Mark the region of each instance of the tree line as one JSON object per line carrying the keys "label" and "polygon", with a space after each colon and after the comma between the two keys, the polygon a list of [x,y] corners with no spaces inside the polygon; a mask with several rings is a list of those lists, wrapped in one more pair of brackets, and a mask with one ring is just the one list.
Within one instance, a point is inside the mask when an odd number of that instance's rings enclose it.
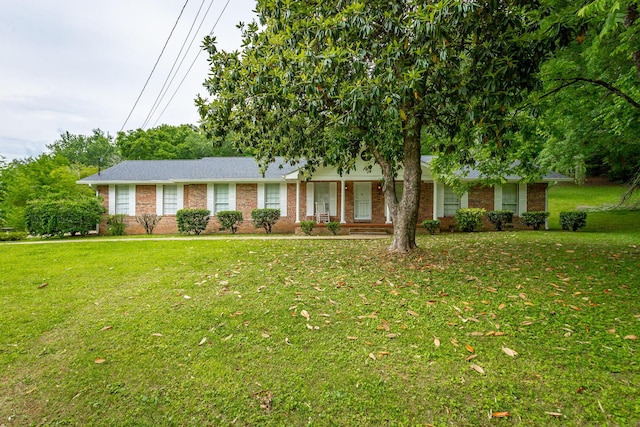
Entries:
{"label": "tree line", "polygon": [[48,145],[46,152],[38,156],[8,161],[0,154],[0,226],[12,227],[17,230],[25,230],[25,210],[30,201],[41,200],[46,201],[67,200],[75,202],[95,197],[94,191],[86,185],[76,185],[76,181],[124,160],[198,159],[203,157],[243,155],[239,151],[235,150],[230,141],[214,147],[196,127],[191,125],[169,126],[168,124],[146,130],[138,129],[120,133],[115,137],[97,128],[89,135],[73,134],[67,131],[61,134],[55,141]]}

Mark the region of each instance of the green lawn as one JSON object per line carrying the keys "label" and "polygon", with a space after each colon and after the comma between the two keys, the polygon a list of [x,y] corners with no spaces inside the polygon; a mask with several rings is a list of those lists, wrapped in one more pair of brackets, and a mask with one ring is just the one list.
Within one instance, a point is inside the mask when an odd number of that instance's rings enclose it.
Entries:
{"label": "green lawn", "polygon": [[128,241],[91,240],[70,244],[0,244],[0,425],[470,425],[636,425],[640,420],[640,273],[640,233],[526,232],[420,235],[421,252],[405,259],[387,254],[388,240],[255,239]]}

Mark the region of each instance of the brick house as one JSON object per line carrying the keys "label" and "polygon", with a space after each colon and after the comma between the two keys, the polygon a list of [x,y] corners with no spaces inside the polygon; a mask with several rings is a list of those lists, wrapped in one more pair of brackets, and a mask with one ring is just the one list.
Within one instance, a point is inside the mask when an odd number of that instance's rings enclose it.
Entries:
{"label": "brick house", "polygon": [[[126,234],[142,234],[144,230],[135,220],[135,216],[147,213],[159,215],[163,217],[154,231],[160,234],[178,233],[174,214],[180,209],[203,208],[211,211],[211,218],[205,234],[220,231],[220,224],[216,218],[216,212],[228,210],[242,211],[245,222],[238,228],[241,233],[261,232],[251,224],[251,210],[258,208],[279,208],[282,218],[274,225],[273,233],[293,233],[299,231],[299,221],[316,219],[319,210],[327,210],[331,221],[341,222],[343,233],[355,229],[392,231],[392,222],[384,200],[381,171],[375,167],[369,172],[365,171],[363,162],[354,170],[340,177],[335,169],[327,167],[317,169],[309,179],[303,177],[297,166],[292,166],[279,159],[262,174],[254,159],[249,157],[222,157],[193,160],[150,160],[126,161],[83,179],[77,183],[90,185],[103,200],[109,214],[125,214]],[[419,209],[419,221],[427,219],[440,219],[443,231],[453,224],[455,212],[460,207],[479,207],[488,210],[513,210],[518,217],[522,212],[547,210],[547,189],[550,182],[571,180],[557,173],[547,174],[537,183],[522,183],[517,175],[506,177],[505,183],[492,186],[476,185],[459,198],[449,187],[433,179],[430,169],[431,156],[422,156],[423,175]],[[402,172],[397,179],[397,194],[402,193]],[[106,216],[98,231],[106,234]],[[466,179],[471,181],[477,178],[473,172]]]}

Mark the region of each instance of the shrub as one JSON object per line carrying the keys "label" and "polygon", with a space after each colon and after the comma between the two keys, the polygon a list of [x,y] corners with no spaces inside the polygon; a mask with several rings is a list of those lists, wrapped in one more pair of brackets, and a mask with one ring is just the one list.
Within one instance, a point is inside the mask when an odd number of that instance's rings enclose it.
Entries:
{"label": "shrub", "polygon": [[465,232],[471,232],[478,227],[482,226],[482,217],[486,214],[486,210],[482,208],[462,208],[457,210],[455,215],[456,221],[461,230]]}
{"label": "shrub", "polygon": [[496,211],[491,211],[487,213],[489,221],[493,223],[496,230],[501,231],[505,225],[513,223],[513,218],[514,212],[507,210],[498,210]]}
{"label": "shrub", "polygon": [[338,230],[341,228],[341,224],[339,222],[333,221],[329,221],[331,222],[326,223],[326,227],[334,236],[337,235]]}
{"label": "shrub", "polygon": [[137,222],[144,227],[146,234],[152,234],[155,227],[160,221],[162,217],[155,214],[146,213],[135,217]]}
{"label": "shrub", "polygon": [[431,235],[433,235],[439,230],[440,226],[440,221],[438,220],[424,220],[421,224],[423,228],[427,229]]}
{"label": "shrub", "polygon": [[310,220],[306,221],[301,221],[300,224],[301,229],[305,235],[311,235],[313,229],[316,224],[317,223],[313,220]]}
{"label": "shrub", "polygon": [[252,210],[251,215],[252,221],[255,227],[258,228],[263,227],[268,235],[272,230],[272,226],[277,222],[280,217],[280,209],[263,208],[265,209],[256,209]]}
{"label": "shrub", "polygon": [[198,235],[205,230],[209,221],[210,210],[205,209],[182,209],[177,211],[176,216],[176,220],[179,232],[183,232],[188,234],[192,233]]}
{"label": "shrub", "polygon": [[563,230],[570,230],[575,231],[586,226],[587,211],[565,211],[560,213],[560,222]]}
{"label": "shrub", "polygon": [[107,222],[108,230],[111,235],[116,236],[123,236],[126,225],[124,222],[125,214],[113,214],[108,217]]}
{"label": "shrub", "polygon": [[0,232],[0,241],[17,241],[26,239],[28,235],[28,233],[24,232],[11,232],[3,233],[5,232]]}
{"label": "shrub", "polygon": [[527,226],[531,226],[535,230],[539,230],[542,225],[545,224],[547,218],[549,217],[550,213],[546,211],[532,211],[530,212],[525,212],[520,215],[522,219],[522,223]]}
{"label": "shrub", "polygon": [[86,198],[78,200],[36,200],[29,203],[26,207],[24,217],[26,227],[30,234],[48,237],[51,236],[62,236],[67,233],[74,235],[79,234],[83,236],[93,230],[100,221],[105,210],[98,198]]}
{"label": "shrub", "polygon": [[230,229],[233,235],[237,230],[239,224],[243,222],[243,216],[241,211],[221,211],[216,214],[223,229]]}

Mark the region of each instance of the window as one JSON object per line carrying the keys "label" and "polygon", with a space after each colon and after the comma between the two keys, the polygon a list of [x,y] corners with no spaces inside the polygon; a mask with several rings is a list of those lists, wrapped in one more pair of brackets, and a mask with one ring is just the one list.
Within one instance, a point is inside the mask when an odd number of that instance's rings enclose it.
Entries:
{"label": "window", "polygon": [[325,206],[329,207],[330,197],[329,182],[316,182],[314,189],[315,192],[314,197],[314,201],[318,203],[325,203]]}
{"label": "window", "polygon": [[129,215],[129,185],[117,185],[115,188],[115,214],[122,214]]}
{"label": "window", "polygon": [[265,184],[265,208],[276,209],[280,209],[280,184]]}
{"label": "window", "polygon": [[177,213],[178,201],[178,190],[177,185],[165,185],[163,188],[163,213],[166,215],[174,215]]}
{"label": "window", "polygon": [[518,184],[502,184],[502,210],[508,210],[514,212],[515,215],[518,215],[518,206],[519,202],[518,197]]}
{"label": "window", "polygon": [[450,186],[444,185],[444,216],[447,217],[455,216],[456,211],[460,208],[460,199]]}
{"label": "window", "polygon": [[217,212],[229,210],[229,184],[214,184],[214,210],[213,214],[215,215]]}

